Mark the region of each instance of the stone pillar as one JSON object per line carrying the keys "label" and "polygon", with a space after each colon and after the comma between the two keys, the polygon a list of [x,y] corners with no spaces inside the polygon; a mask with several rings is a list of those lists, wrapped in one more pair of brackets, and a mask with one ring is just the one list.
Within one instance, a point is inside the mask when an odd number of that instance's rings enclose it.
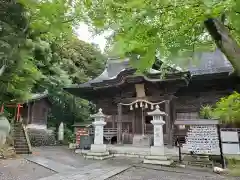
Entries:
{"label": "stone pillar", "polygon": [[97,159],[102,160],[111,157],[109,154],[109,152],[107,150],[106,144],[103,144],[103,135],[104,131],[103,128],[106,124],[106,122],[104,121],[106,117],[102,112],[102,109],[99,109],[98,113],[90,116],[95,119],[93,123],[92,123],[94,127],[94,144],[91,145],[91,149],[90,150],[85,157],[89,159]]}
{"label": "stone pillar", "polygon": [[167,114],[159,109],[159,106],[157,105],[155,110],[152,112],[150,112],[147,114],[153,116],[153,120],[150,122],[153,124],[154,128],[154,144],[151,148],[150,152],[150,156],[145,157],[144,162],[145,163],[152,164],[169,165],[173,162],[169,160],[168,159],[165,155],[164,150],[164,145],[163,130],[163,126],[165,123],[163,120],[163,116],[167,116]]}
{"label": "stone pillar", "polygon": [[106,150],[106,145],[103,144],[103,128],[106,124],[106,122],[104,121],[106,117],[102,112],[102,109],[99,109],[98,113],[90,116],[93,118],[94,118],[94,122],[92,123],[94,127],[94,144],[92,144],[91,149],[91,151],[98,152],[105,152]]}
{"label": "stone pillar", "polygon": [[[162,111],[160,111],[158,104],[156,107],[156,110],[152,112],[150,112],[147,114],[153,116],[153,120],[150,122],[153,124],[154,128],[154,144],[151,148],[151,149],[155,148],[156,149],[157,147],[158,155],[160,152],[163,156],[164,154],[164,142],[163,125],[166,123],[163,120],[163,116],[166,116],[166,113]],[[160,150],[162,151],[159,151]]]}

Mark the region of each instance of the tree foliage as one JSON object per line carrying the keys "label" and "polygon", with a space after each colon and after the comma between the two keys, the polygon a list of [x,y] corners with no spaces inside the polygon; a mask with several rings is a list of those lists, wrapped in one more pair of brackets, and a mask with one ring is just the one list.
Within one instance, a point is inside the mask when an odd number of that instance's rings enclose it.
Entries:
{"label": "tree foliage", "polygon": [[226,97],[221,98],[217,103],[215,108],[213,108],[212,115],[214,117],[219,119],[225,123],[240,123],[240,110],[239,112],[240,106],[240,94],[236,92],[234,92],[234,93]]}
{"label": "tree foliage", "polygon": [[237,92],[233,92],[231,95],[223,97],[214,105],[213,106],[207,105],[201,108],[200,113],[200,117],[206,119],[217,119],[224,123],[225,124],[235,124],[239,125],[240,123],[240,110],[239,112],[240,104],[240,94]]}
{"label": "tree foliage", "polygon": [[64,121],[71,125],[75,121],[87,120],[92,107],[88,101],[75,97],[65,92],[62,88],[70,85],[84,82],[98,75],[104,66],[104,57],[97,48],[78,39],[74,33],[73,28],[81,18],[81,9],[78,1],[55,0],[47,1],[17,0],[6,0],[0,2],[0,21],[1,25],[0,32],[0,68],[5,67],[1,69],[0,84],[0,99],[1,103],[9,103],[10,100],[23,101],[31,97],[32,94],[41,92],[48,90],[50,99],[52,103],[52,109],[50,117],[50,123],[59,123],[59,121]]}
{"label": "tree foliage", "polygon": [[[30,92],[33,85],[39,77],[39,73],[31,60],[32,59],[32,55],[25,43],[26,38],[27,34],[27,20],[24,15],[25,11],[22,5],[13,1],[8,0],[0,2],[0,21],[1,25],[0,34],[0,66],[6,67],[2,73],[2,76],[0,76],[0,82],[1,94],[0,101],[8,101],[15,98],[26,98]],[[28,84],[28,86],[25,85]]]}
{"label": "tree foliage", "polygon": [[[89,22],[93,27],[97,27],[97,31],[103,31],[107,29],[111,29],[115,32],[110,39],[110,51],[114,51],[114,55],[125,55],[127,51],[133,54],[137,54],[141,56],[139,66],[141,70],[149,67],[153,64],[156,54],[160,55],[162,60],[166,59],[175,64],[183,65],[183,59],[188,60],[192,56],[193,52],[200,51],[208,51],[216,47],[213,40],[216,40],[216,37],[210,33],[213,38],[210,37],[205,22],[210,19],[216,19],[221,24],[225,23],[225,27],[230,31],[237,43],[239,43],[240,31],[239,32],[240,15],[239,11],[240,4],[239,0],[180,0],[176,1],[162,0],[114,0],[109,1],[101,0],[97,1],[85,0],[85,10],[90,20]],[[224,46],[219,46],[237,70],[240,70],[239,61],[235,56],[229,56],[229,50]],[[217,35],[217,29],[213,32]]]}

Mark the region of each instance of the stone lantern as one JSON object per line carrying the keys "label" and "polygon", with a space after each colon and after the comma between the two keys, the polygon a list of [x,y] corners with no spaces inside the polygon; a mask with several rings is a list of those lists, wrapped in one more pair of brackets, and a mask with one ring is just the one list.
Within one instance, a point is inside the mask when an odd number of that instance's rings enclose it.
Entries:
{"label": "stone lantern", "polygon": [[102,113],[102,109],[99,109],[98,113],[90,116],[93,118],[94,118],[94,122],[92,123],[94,127],[94,144],[91,144],[91,148],[90,150],[85,157],[91,159],[98,159],[100,160],[105,159],[111,157],[109,154],[109,152],[107,150],[106,144],[103,144],[103,138],[104,133],[103,128],[106,124],[106,122],[104,121],[107,116],[106,116]]}
{"label": "stone lantern", "polygon": [[148,116],[149,115],[153,117],[153,120],[150,122],[153,124],[154,128],[154,144],[151,148],[150,152],[150,156],[145,157],[144,162],[145,163],[152,164],[169,165],[173,162],[169,160],[168,159],[165,155],[164,151],[163,126],[165,123],[163,120],[163,116],[167,116],[167,114],[165,112],[161,111],[158,105],[157,105],[155,110],[151,112],[148,112]]}
{"label": "stone lantern", "polygon": [[98,145],[102,147],[103,143],[103,128],[106,124],[106,122],[104,121],[106,117],[102,112],[102,109],[99,109],[98,113],[90,116],[93,118],[94,118],[94,122],[92,123],[94,127],[94,145]]}

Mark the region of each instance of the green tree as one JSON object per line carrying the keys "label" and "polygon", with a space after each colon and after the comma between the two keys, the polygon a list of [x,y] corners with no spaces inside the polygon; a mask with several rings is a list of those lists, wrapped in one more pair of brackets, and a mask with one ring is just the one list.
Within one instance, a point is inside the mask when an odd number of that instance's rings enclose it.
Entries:
{"label": "green tree", "polygon": [[32,42],[34,50],[34,61],[38,69],[39,69],[43,76],[38,82],[35,86],[34,91],[36,92],[43,91],[47,89],[49,93],[49,97],[53,105],[51,115],[51,125],[58,123],[62,121],[69,125],[73,123],[73,121],[81,121],[89,119],[89,113],[91,109],[91,106],[88,101],[82,99],[71,95],[64,91],[63,90],[64,87],[69,86],[73,84],[83,83],[96,76],[101,72],[104,66],[104,57],[97,49],[90,45],[78,39],[74,35],[72,37],[61,41],[56,43],[38,39]]}
{"label": "green tree", "polygon": [[24,7],[21,4],[17,3],[13,0],[6,0],[0,2],[0,63],[1,70],[0,83],[0,103],[7,102],[13,99],[23,99],[29,96],[32,87],[36,80],[40,78],[40,74],[34,65],[31,60],[32,58],[31,50],[26,46],[26,38],[28,30],[27,21],[24,15],[25,11]]}
{"label": "green tree", "polygon": [[92,106],[88,101],[72,96],[65,92],[62,88],[72,84],[85,82],[89,79],[94,77],[100,73],[104,65],[104,56],[93,46],[77,39],[74,34],[73,27],[80,18],[80,7],[76,0],[73,5],[70,1],[61,0],[45,1],[19,0],[7,0],[0,3],[0,21],[1,25],[0,34],[0,49],[1,47],[0,59],[1,77],[0,75],[1,95],[0,99],[1,103],[7,103],[11,100],[21,101],[28,99],[34,93],[42,92],[48,90],[50,99],[52,103],[51,123],[56,123],[64,121],[71,125],[74,120],[79,121],[88,119]]}
{"label": "green tree", "polygon": [[176,64],[182,63],[183,59],[189,59],[193,52],[207,50],[215,48],[215,43],[222,52],[226,55],[238,74],[240,74],[240,62],[239,64],[240,54],[239,40],[240,30],[239,26],[240,20],[240,9],[240,0],[181,0],[176,1],[164,0],[116,0],[106,1],[102,0],[96,1],[88,0],[84,2],[86,13],[90,19],[89,24],[97,28],[97,33],[107,29],[111,29],[115,32],[110,39],[110,43],[115,46],[113,54],[124,55],[128,52],[132,54],[137,54],[141,56],[138,68],[143,69],[152,65],[155,59],[155,54],[160,54],[161,58]]}

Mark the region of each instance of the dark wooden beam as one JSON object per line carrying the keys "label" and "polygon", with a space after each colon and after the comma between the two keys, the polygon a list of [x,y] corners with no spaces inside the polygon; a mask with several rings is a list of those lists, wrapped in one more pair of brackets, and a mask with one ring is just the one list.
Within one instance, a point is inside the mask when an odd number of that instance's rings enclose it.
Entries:
{"label": "dark wooden beam", "polygon": [[118,130],[117,135],[117,142],[118,144],[122,144],[122,105],[120,104],[118,104],[118,112],[117,127],[117,132]]}

